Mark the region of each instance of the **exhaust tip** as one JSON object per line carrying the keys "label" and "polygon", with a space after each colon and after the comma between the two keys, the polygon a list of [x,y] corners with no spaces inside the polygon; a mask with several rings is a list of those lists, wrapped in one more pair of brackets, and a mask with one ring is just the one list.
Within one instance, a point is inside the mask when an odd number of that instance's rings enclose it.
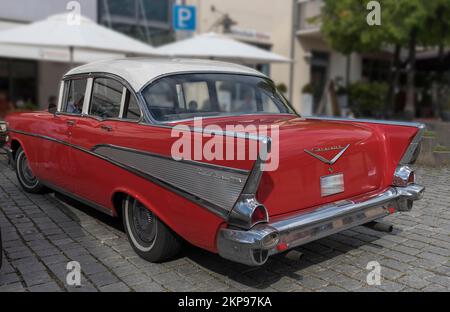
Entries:
{"label": "exhaust tip", "polygon": [[363,225],[374,230],[382,232],[391,233],[392,233],[394,229],[393,225],[379,222],[374,221]]}

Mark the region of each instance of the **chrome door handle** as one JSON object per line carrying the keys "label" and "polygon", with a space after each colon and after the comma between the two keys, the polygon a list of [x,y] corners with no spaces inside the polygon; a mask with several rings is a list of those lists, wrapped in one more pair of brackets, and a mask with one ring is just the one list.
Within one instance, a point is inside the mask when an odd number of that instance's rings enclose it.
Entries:
{"label": "chrome door handle", "polygon": [[110,132],[113,130],[111,126],[105,125],[101,125],[100,128],[105,131]]}
{"label": "chrome door handle", "polygon": [[73,120],[67,120],[66,124],[67,122],[67,125],[71,126],[75,126],[76,122]]}

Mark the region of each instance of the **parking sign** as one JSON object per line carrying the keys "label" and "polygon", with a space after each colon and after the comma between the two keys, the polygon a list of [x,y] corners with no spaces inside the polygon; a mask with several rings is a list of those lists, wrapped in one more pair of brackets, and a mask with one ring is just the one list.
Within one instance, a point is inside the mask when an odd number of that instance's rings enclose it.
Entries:
{"label": "parking sign", "polygon": [[178,5],[174,5],[173,10],[173,27],[175,31],[181,30],[186,31],[196,31],[196,6]]}

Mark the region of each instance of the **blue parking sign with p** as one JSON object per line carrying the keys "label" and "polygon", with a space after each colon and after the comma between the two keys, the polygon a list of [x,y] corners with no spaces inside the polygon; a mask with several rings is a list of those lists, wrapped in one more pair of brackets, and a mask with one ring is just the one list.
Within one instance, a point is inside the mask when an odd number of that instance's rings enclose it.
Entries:
{"label": "blue parking sign with p", "polygon": [[190,31],[196,31],[196,6],[178,5],[174,5],[173,10],[173,27],[175,31],[179,30]]}

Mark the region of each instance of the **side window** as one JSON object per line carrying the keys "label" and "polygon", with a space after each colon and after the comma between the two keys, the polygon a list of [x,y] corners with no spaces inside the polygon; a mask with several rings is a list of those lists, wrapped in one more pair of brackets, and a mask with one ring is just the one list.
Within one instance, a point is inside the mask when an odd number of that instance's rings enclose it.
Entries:
{"label": "side window", "polygon": [[87,84],[87,79],[75,79],[73,80],[69,80],[65,82],[64,99],[63,106],[61,111],[72,114],[81,114],[85,97],[86,88]]}
{"label": "side window", "polygon": [[120,108],[122,100],[122,96],[124,88],[120,83],[112,79],[106,78],[95,78],[93,85],[91,101],[89,111],[89,115],[95,116],[103,118],[118,118],[120,113]]}
{"label": "side window", "polygon": [[267,94],[263,93],[262,92],[261,97],[263,107],[263,111],[269,113],[279,113],[280,111],[280,110],[277,105],[274,101],[274,99]]}
{"label": "side window", "polygon": [[189,82],[182,85],[183,88],[185,101],[187,105],[187,111],[191,112],[204,111],[211,111],[211,106],[210,97],[207,82]]}
{"label": "side window", "polygon": [[140,120],[141,116],[141,111],[137,102],[136,97],[131,94],[127,89],[127,94],[123,115],[123,119],[132,120],[136,120],[136,121]]}

